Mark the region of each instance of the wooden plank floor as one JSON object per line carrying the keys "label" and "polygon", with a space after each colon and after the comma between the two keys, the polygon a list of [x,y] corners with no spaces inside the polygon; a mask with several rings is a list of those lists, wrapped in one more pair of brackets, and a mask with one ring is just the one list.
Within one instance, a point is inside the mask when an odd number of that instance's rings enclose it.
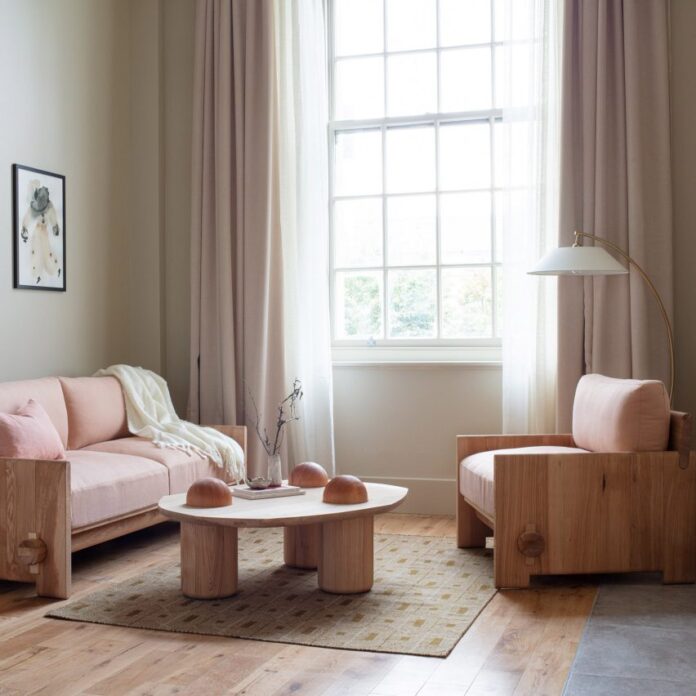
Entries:
{"label": "wooden plank floor", "polygon": [[[37,598],[29,585],[0,582],[0,696],[84,694],[111,696],[130,694],[160,696],[166,694],[243,694],[247,696],[280,696],[286,694],[326,696],[431,696],[503,694],[560,695],[595,595],[595,587],[553,585],[533,590],[501,592],[495,596],[447,659],[367,653],[141,630],[47,619],[42,616],[53,601]],[[178,527],[166,524],[75,554],[73,599],[178,556]],[[376,531],[384,533],[455,536],[453,518],[394,514],[378,517]]]}

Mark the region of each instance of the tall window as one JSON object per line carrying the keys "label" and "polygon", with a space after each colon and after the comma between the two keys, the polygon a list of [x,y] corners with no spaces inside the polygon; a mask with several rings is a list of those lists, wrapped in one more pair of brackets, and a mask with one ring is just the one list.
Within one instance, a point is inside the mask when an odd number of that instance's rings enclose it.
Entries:
{"label": "tall window", "polygon": [[493,345],[498,344],[501,246],[496,216],[495,130],[501,116],[496,95],[496,2],[492,0],[331,0],[330,47],[331,117],[329,139],[331,166],[331,252],[333,340],[335,345]]}

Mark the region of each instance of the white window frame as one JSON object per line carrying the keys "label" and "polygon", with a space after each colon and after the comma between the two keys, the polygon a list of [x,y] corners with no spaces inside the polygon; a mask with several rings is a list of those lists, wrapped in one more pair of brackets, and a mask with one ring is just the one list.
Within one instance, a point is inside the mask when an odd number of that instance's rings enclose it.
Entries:
{"label": "white window frame", "polygon": [[[329,164],[329,237],[331,336],[334,362],[343,364],[393,362],[401,363],[460,362],[489,364],[501,361],[501,341],[497,318],[497,269],[503,267],[496,249],[496,195],[503,191],[496,183],[494,138],[496,122],[502,121],[502,109],[495,106],[496,71],[496,51],[503,43],[495,40],[495,1],[491,2],[491,42],[440,47],[440,1],[436,0],[436,47],[387,52],[387,0],[383,2],[383,51],[355,56],[335,57],[333,0],[327,0],[327,11],[329,111],[328,140]],[[442,269],[489,268],[491,275],[491,317],[492,336],[466,339],[426,338],[389,339],[388,271],[392,269],[436,270],[437,314],[436,321],[438,337],[442,331]],[[441,112],[399,117],[387,117],[388,69],[388,56],[435,52],[437,63],[437,104],[439,108],[441,95],[440,76],[441,56],[445,51],[491,47],[491,101],[495,107],[485,110],[458,112]],[[491,260],[487,263],[441,264],[440,200],[441,194],[489,192],[491,196]],[[436,264],[417,266],[388,266],[387,223],[387,199],[400,196],[434,195],[436,202]],[[440,171],[439,132],[441,124],[488,122],[490,134],[490,165],[491,179],[489,188],[451,190],[441,191],[439,187]],[[383,264],[375,267],[336,268],[334,256],[334,204],[337,200],[381,199],[382,203]],[[347,271],[378,271],[383,274],[382,301],[384,317],[384,337],[369,341],[362,339],[337,339],[335,333],[335,301],[336,273]],[[433,126],[435,134],[435,190],[389,195],[386,191],[386,132],[388,128],[420,126]],[[378,194],[336,196],[334,192],[335,162],[335,143],[337,134],[354,130],[382,130],[382,192]],[[335,121],[334,70],[339,61],[357,57],[382,57],[384,73],[384,117]]]}

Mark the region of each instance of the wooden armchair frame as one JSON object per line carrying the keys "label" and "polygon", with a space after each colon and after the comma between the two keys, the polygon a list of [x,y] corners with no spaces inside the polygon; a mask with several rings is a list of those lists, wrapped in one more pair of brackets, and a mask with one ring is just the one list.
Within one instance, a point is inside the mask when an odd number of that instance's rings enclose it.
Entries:
{"label": "wooden armchair frame", "polygon": [[[123,535],[167,520],[154,506],[97,524],[75,529],[71,528],[71,505],[70,462],[0,458],[0,578],[13,581],[36,582],[37,595],[64,599],[69,597],[71,589],[71,553]],[[247,455],[247,426],[211,426],[236,440]]]}
{"label": "wooden armchair frame", "polygon": [[571,434],[539,435],[457,436],[457,543],[460,548],[484,546],[486,536],[494,535],[494,567],[496,587],[520,588],[529,586],[530,577],[536,575],[661,571],[664,583],[690,583],[696,581],[696,454],[689,451],[691,415],[672,411],[669,450],[665,452],[561,454],[505,454],[494,457],[495,516],[491,517],[460,493],[460,461],[477,452],[542,445],[575,446]]}

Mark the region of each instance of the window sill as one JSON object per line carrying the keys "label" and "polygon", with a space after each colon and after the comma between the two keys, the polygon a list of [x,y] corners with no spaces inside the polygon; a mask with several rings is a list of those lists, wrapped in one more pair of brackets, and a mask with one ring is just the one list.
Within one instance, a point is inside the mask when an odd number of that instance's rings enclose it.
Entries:
{"label": "window sill", "polygon": [[332,362],[334,367],[375,366],[391,366],[398,367],[443,365],[494,368],[500,368],[502,358],[500,346],[439,346],[435,347],[405,346],[333,346],[332,351]]}

